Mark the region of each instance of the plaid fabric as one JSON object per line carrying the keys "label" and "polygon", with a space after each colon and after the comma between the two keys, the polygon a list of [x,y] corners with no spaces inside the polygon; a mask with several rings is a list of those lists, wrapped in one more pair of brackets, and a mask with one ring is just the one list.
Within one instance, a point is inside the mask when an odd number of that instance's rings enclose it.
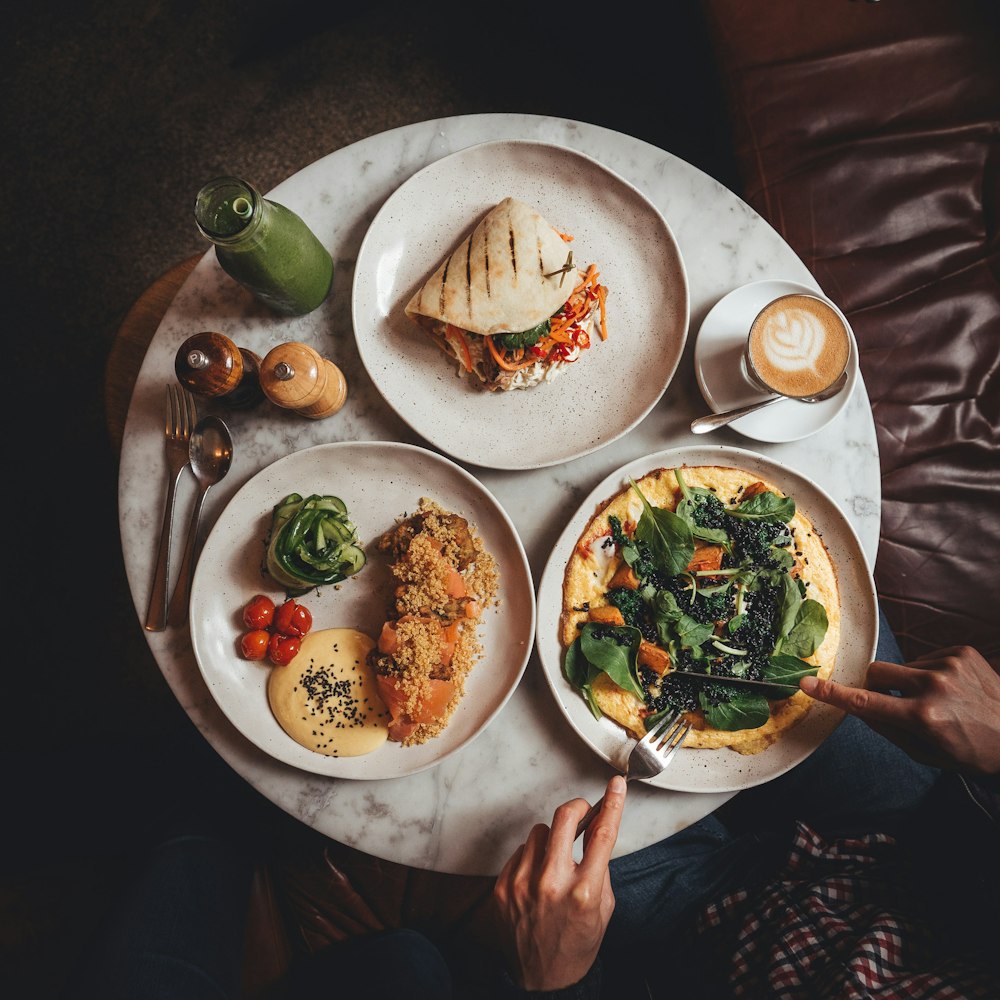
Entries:
{"label": "plaid fabric", "polygon": [[704,908],[697,921],[698,944],[710,950],[717,969],[726,969],[727,994],[734,996],[844,1000],[872,997],[917,999],[1000,998],[1000,986],[994,976],[961,957],[938,950],[936,936],[916,915],[921,909],[892,838],[878,833],[828,843],[807,825],[798,823],[787,867],[762,890],[735,892]]}

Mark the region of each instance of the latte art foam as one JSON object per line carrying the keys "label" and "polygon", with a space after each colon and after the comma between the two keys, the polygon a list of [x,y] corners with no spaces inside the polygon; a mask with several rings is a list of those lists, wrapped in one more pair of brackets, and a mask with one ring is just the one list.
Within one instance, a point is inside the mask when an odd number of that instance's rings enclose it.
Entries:
{"label": "latte art foam", "polygon": [[831,385],[845,369],[849,357],[850,345],[846,328],[836,312],[821,300],[807,295],[794,294],[777,299],[762,310],[753,324],[748,341],[748,354],[752,374],[767,387],[785,395],[799,397],[814,395]]}

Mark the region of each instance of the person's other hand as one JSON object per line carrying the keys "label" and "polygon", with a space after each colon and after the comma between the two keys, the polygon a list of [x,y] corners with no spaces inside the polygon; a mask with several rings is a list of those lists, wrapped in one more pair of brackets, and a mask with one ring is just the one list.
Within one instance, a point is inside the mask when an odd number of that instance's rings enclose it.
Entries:
{"label": "person's other hand", "polygon": [[1000,774],[1000,670],[972,647],[954,646],[926,654],[906,664],[875,661],[868,668],[864,690],[806,676],[800,683],[801,689],[816,699],[836,707],[863,720],[918,761],[933,766],[989,776]]}
{"label": "person's other hand", "polygon": [[590,806],[582,799],[574,799],[556,808],[551,827],[539,823],[531,831],[526,842],[514,852],[497,879],[493,895],[504,950],[510,969],[522,988],[529,990],[555,990],[580,981],[593,965],[615,905],[608,866],[619,829],[624,804],[626,784],[622,776],[615,776],[608,784],[603,806],[585,833],[583,855],[578,864],[573,857],[576,828]]}

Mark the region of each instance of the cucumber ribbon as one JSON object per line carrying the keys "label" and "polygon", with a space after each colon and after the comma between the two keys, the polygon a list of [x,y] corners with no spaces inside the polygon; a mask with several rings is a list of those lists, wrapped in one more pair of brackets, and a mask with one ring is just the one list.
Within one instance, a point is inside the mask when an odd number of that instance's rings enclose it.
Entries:
{"label": "cucumber ribbon", "polygon": [[360,571],[367,560],[357,536],[356,527],[348,516],[346,505],[338,497],[313,494],[304,499],[299,493],[290,493],[274,507],[267,547],[265,566],[272,578],[292,594],[300,594],[317,586],[337,583]]}

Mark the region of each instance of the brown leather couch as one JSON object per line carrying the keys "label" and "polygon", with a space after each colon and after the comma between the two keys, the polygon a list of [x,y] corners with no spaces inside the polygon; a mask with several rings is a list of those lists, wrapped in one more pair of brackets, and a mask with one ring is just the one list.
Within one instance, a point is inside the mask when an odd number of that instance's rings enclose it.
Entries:
{"label": "brown leather couch", "polygon": [[992,0],[881,0],[767,0],[703,0],[719,75],[724,85],[743,198],[779,231],[851,320],[859,345],[862,372],[873,407],[882,469],[882,534],[874,573],[879,597],[907,657],[956,642],[974,645],[987,655],[1000,654],[1000,84],[1000,7]]}
{"label": "brown leather couch", "polygon": [[[781,233],[850,318],[859,342],[862,372],[873,406],[882,466],[882,535],[875,572],[878,594],[907,656],[945,645],[970,642],[989,655],[1000,655],[1000,487],[998,359],[1000,355],[1000,142],[1000,36],[993,2],[807,0],[704,0],[703,9],[729,111],[733,151],[742,175],[740,194]],[[491,880],[435,875],[380,861],[300,831],[260,879],[249,974],[256,984],[272,980],[293,954],[314,951],[347,935],[408,922],[460,934],[471,916],[481,916]]]}

